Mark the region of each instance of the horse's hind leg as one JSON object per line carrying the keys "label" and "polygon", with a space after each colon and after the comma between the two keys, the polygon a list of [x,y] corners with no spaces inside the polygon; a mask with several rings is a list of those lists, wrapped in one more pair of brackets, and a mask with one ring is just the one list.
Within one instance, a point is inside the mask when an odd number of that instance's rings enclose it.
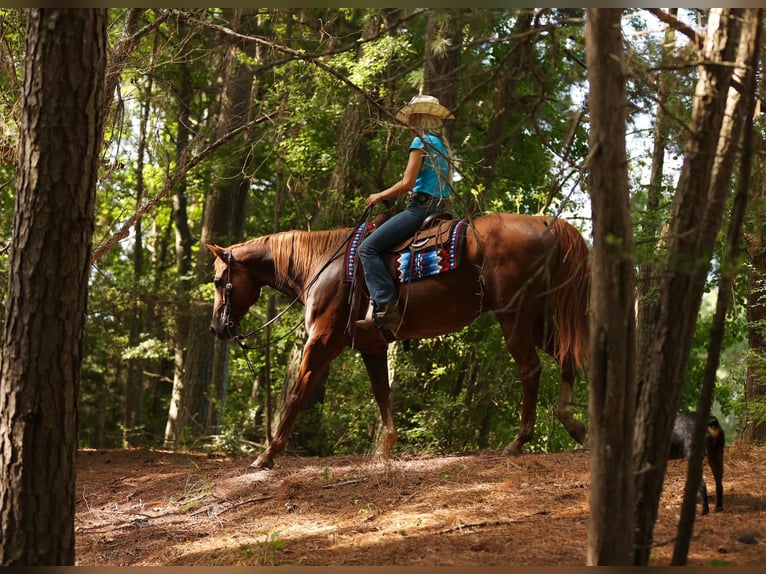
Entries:
{"label": "horse's hind leg", "polygon": [[517,435],[513,441],[503,451],[507,454],[517,455],[521,453],[523,446],[533,438],[536,415],[536,409],[541,371],[542,367],[539,358],[535,354],[534,359],[522,360],[515,356],[515,360],[522,384],[522,406],[521,419]]}
{"label": "horse's hind leg", "polygon": [[522,406],[521,419],[517,435],[513,441],[505,448],[504,453],[516,455],[520,454],[524,445],[532,439],[534,432],[537,402],[542,366],[534,342],[529,333],[525,337],[521,332],[521,324],[512,316],[498,316],[507,346],[515,361],[522,384]]}
{"label": "horse's hind leg", "polygon": [[391,448],[397,440],[397,434],[390,404],[390,388],[388,374],[387,356],[385,346],[381,352],[363,352],[362,356],[372,385],[373,392],[381,414],[383,434],[378,444],[378,454],[387,458]]}
{"label": "horse's hind leg", "polygon": [[581,445],[585,444],[587,439],[587,427],[580,421],[575,418],[573,412],[573,387],[576,376],[576,370],[570,358],[562,362],[561,367],[561,381],[560,392],[558,401],[557,416],[558,419],[577,443]]}

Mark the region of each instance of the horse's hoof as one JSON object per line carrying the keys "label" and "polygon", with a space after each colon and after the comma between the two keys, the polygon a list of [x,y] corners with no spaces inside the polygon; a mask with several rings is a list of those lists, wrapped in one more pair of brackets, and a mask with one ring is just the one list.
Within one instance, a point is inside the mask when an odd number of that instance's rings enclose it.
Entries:
{"label": "horse's hoof", "polygon": [[516,443],[512,443],[506,447],[503,452],[504,455],[513,456],[519,456],[521,453],[521,447],[515,444]]}
{"label": "horse's hoof", "polygon": [[251,469],[260,470],[268,470],[273,468],[273,460],[269,457],[265,457],[261,454],[250,466]]}

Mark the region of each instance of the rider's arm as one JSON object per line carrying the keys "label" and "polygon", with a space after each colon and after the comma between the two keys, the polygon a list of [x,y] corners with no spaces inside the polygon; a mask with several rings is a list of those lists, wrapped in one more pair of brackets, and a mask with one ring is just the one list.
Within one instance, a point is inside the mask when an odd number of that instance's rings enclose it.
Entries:
{"label": "rider's arm", "polygon": [[409,154],[408,163],[401,180],[385,190],[378,193],[374,193],[369,196],[366,201],[367,206],[373,205],[387,199],[394,199],[409,192],[413,189],[418,174],[420,170],[425,153],[423,149],[412,149]]}

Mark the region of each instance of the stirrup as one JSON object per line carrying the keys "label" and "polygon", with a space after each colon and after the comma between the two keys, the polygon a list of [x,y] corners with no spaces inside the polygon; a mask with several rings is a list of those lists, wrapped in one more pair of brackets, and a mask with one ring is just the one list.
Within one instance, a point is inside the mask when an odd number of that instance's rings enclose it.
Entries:
{"label": "stirrup", "polygon": [[375,327],[373,316],[373,303],[372,299],[370,299],[367,311],[364,319],[358,320],[355,323],[357,328],[365,329],[369,329]]}

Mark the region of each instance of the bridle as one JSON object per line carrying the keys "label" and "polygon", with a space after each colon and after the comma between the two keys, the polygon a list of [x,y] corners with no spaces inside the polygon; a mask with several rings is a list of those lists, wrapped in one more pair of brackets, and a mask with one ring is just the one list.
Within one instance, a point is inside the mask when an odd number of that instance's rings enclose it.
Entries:
{"label": "bridle", "polygon": [[226,334],[235,339],[234,329],[235,325],[232,317],[231,306],[231,294],[233,287],[231,280],[231,272],[232,264],[235,262],[232,250],[225,252],[225,254],[227,261],[227,271],[226,282],[224,288],[224,294],[225,292],[222,316],[222,321],[226,329]]}
{"label": "bridle", "polygon": [[[223,252],[223,258],[227,264],[226,277],[226,281],[224,285],[224,293],[222,315],[221,320],[226,330],[226,334],[237,343],[244,351],[256,348],[245,344],[245,340],[275,322],[301,299],[297,296],[287,307],[266,323],[244,334],[236,334],[235,329],[236,325],[233,319],[232,308],[232,298],[233,284],[231,280],[231,271],[233,263],[237,262],[233,254],[233,250]],[[298,326],[297,325],[284,336],[290,335]]]}

